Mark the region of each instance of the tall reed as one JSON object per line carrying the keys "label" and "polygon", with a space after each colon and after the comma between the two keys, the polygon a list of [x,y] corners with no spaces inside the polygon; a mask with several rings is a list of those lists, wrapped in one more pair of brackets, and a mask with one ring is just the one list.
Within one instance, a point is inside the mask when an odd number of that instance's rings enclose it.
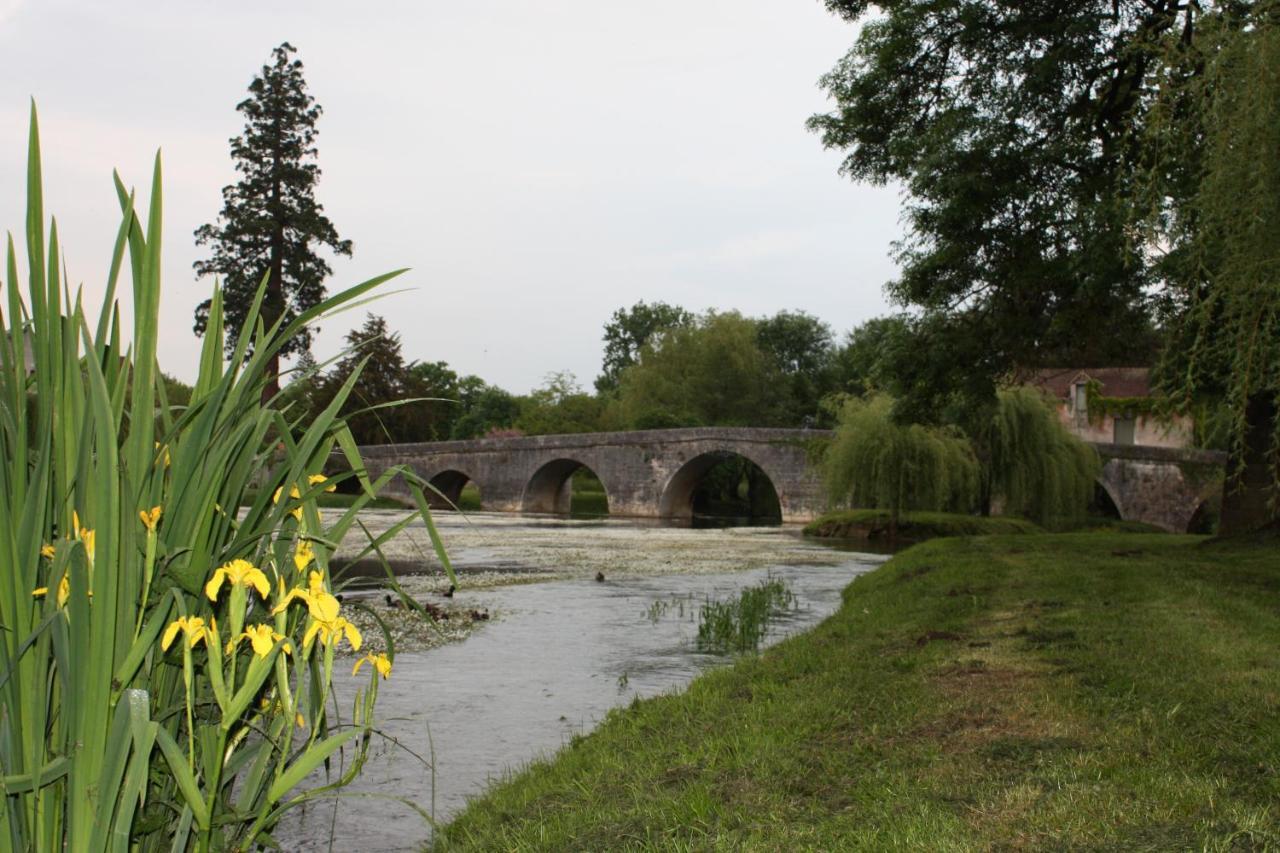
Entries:
{"label": "tall reed", "polygon": [[[390,672],[390,658],[368,656],[369,670],[356,676],[335,656],[358,650],[362,640],[334,597],[328,559],[363,507],[396,470],[371,483],[338,411],[352,383],[311,423],[298,423],[260,400],[270,357],[299,327],[355,302],[395,274],[380,276],[334,296],[288,325],[263,328],[256,300],[238,350],[225,364],[222,296],[215,288],[193,396],[187,407],[170,406],[157,364],[162,230],[161,166],[158,154],[145,221],[117,175],[115,183],[121,214],[99,314],[92,318],[65,278],[57,226],[44,217],[38,128],[34,106],[31,115],[25,239],[26,287],[22,293],[14,239],[8,239],[0,315],[0,512],[9,520],[0,530],[0,848],[53,851],[250,849],[264,843],[285,809],[343,786],[358,774],[371,729],[379,679]],[[321,471],[336,447],[363,486],[360,500],[332,524],[321,519],[314,498],[331,484]],[[418,516],[425,520],[441,559],[448,567],[418,482],[410,481],[420,510],[369,544],[370,551]],[[351,757],[344,770],[309,790],[298,786],[346,745]],[[335,678],[361,678],[349,716],[332,701]],[[116,301],[122,275],[135,308],[132,330],[124,327]],[[242,513],[235,511],[251,485],[258,495]]]}

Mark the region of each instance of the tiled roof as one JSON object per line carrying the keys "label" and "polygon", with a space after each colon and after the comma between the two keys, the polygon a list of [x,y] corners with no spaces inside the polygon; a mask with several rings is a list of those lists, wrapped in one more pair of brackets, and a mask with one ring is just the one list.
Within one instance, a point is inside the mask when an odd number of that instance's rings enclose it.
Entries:
{"label": "tiled roof", "polygon": [[1110,397],[1144,397],[1152,395],[1149,380],[1150,369],[1145,367],[1103,367],[1099,368],[1043,368],[1031,372],[1025,379],[1026,384],[1042,388],[1054,396],[1063,399],[1069,398],[1072,385],[1092,380],[1098,383],[1100,394]]}

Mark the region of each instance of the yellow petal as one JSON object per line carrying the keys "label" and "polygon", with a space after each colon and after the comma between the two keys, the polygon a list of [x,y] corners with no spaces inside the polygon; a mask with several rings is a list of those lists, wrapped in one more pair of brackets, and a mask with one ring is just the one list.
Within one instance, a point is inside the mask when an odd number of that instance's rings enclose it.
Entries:
{"label": "yellow petal", "polygon": [[358,651],[362,644],[362,636],[356,627],[351,623],[341,619],[341,628],[345,631],[348,641],[351,645],[353,650]]}
{"label": "yellow petal", "polygon": [[206,584],[204,590],[207,597],[212,601],[217,601],[218,592],[222,584],[228,573],[226,568],[221,568],[214,572],[213,576]]}
{"label": "yellow petal", "polygon": [[352,676],[356,675],[363,664],[372,659],[371,656],[366,655],[366,656],[361,658],[357,660],[353,668],[352,672]]}
{"label": "yellow petal", "polygon": [[247,575],[245,581],[246,585],[252,585],[258,592],[261,598],[266,599],[270,592],[270,587],[268,578],[261,570],[254,568]]}
{"label": "yellow petal", "polygon": [[46,558],[53,559],[56,553],[53,545],[49,544],[45,544],[41,549],[41,555]]}
{"label": "yellow petal", "polygon": [[161,644],[162,650],[166,651],[172,643],[178,633],[183,627],[183,619],[178,619],[171,623],[166,629],[162,637]]}
{"label": "yellow petal", "polygon": [[40,587],[32,590],[32,596],[38,598],[47,595],[48,589],[47,587]]}
{"label": "yellow petal", "polygon": [[303,571],[310,564],[314,558],[314,551],[311,542],[307,540],[301,540],[297,544],[293,558],[296,567],[299,572]]}
{"label": "yellow petal", "polygon": [[307,596],[309,611],[313,619],[325,623],[330,623],[339,618],[340,604],[335,597],[323,592],[319,594]]}

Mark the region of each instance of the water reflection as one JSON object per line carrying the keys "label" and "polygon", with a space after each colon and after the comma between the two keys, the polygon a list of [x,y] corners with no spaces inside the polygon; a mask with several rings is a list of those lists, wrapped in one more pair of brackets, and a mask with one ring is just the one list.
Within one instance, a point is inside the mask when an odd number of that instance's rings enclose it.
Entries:
{"label": "water reflection", "polygon": [[[349,790],[405,796],[445,821],[494,778],[537,757],[551,754],[573,735],[589,731],[613,707],[682,687],[701,670],[724,662],[723,657],[698,651],[696,606],[707,599],[726,599],[772,575],[787,582],[799,603],[771,625],[765,643],[811,627],[838,607],[841,591],[853,577],[879,564],[877,556],[852,556],[838,566],[779,566],[735,573],[563,581],[458,592],[455,598],[465,605],[504,614],[502,619],[482,628],[466,642],[397,658],[393,677],[382,687],[377,710],[385,732],[414,752],[434,757],[436,779],[418,759],[390,745],[377,745],[361,779]],[[292,815],[278,837],[287,850],[336,849],[417,850],[429,836],[429,828],[405,806],[380,800],[354,799],[310,804]],[[348,696],[355,682],[339,677],[338,690]]]}

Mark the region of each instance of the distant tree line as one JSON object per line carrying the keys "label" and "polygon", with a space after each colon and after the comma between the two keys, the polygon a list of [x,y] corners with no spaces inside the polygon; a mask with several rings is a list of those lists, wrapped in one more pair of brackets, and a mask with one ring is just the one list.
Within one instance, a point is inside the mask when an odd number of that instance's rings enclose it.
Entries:
{"label": "distant tree line", "polygon": [[444,361],[416,361],[405,358],[401,339],[380,316],[370,314],[362,326],[347,333],[345,353],[330,364],[320,365],[306,352],[289,373],[282,402],[298,416],[324,410],[362,364],[343,412],[359,444],[466,439],[505,435],[534,435],[705,426],[832,427],[844,395],[862,395],[882,386],[884,346],[897,326],[894,318],[874,320],[837,340],[829,325],[802,311],[786,311],[756,319],[732,311],[695,313],[662,303],[640,303],[616,311],[604,329],[605,349],[602,370],[591,391],[586,391],[571,372],[548,373],[542,386],[526,394],[515,394],[473,375],[460,375]]}

